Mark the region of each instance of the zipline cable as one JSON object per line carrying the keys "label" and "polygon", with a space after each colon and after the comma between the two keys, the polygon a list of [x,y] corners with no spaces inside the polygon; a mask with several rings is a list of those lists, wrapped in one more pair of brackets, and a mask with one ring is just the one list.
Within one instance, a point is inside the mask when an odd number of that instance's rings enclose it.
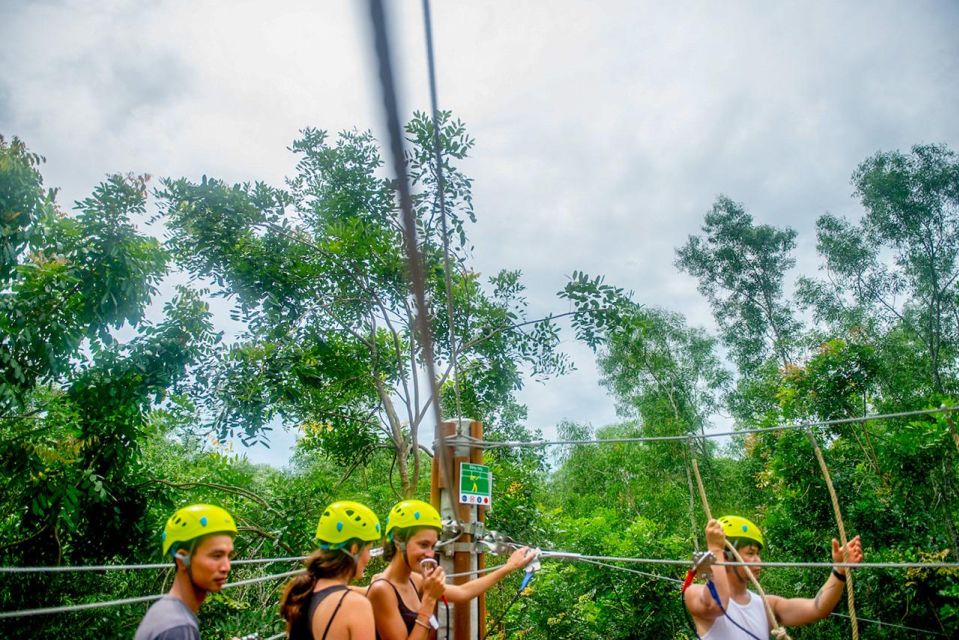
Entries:
{"label": "zipline cable", "polygon": [[[895,623],[891,623],[873,619],[859,617],[859,621],[868,623],[911,631],[935,636],[948,637],[947,634],[938,631],[926,630],[918,628]],[[830,613],[831,616],[848,619],[851,616],[839,613]]]}
{"label": "zipline cable", "polygon": [[[158,594],[107,601],[22,610],[0,612],[0,619],[5,619],[70,612],[140,603],[149,602],[162,598],[165,594]],[[305,571],[301,569],[284,573],[258,577],[225,584],[221,588],[226,589],[279,579],[296,575]]]}
{"label": "zipline cable", "polygon": [[448,334],[453,372],[453,384],[457,416],[457,427],[463,417],[461,399],[457,349],[454,326],[454,311],[449,244],[449,232],[447,220],[445,191],[446,187],[440,129],[440,117],[433,45],[431,13],[429,0],[423,0],[423,15],[427,55],[429,83],[432,112],[433,146],[438,195],[438,205],[440,211],[444,258],[444,274],[448,328]]}
{"label": "zipline cable", "polygon": [[[959,570],[959,562],[871,562],[849,563],[813,562],[782,562],[764,561],[758,562],[716,561],[714,566],[733,566],[775,568],[810,569],[837,567],[860,569],[938,569]],[[169,564],[151,564],[149,565],[110,565],[88,566],[32,567],[0,567],[0,573],[54,573],[78,571],[94,571],[171,568]],[[614,557],[590,555],[554,550],[543,550],[540,557],[558,559],[612,561],[645,564],[658,564],[684,566],[689,564],[688,560],[657,558]],[[232,564],[275,563],[286,561],[302,561],[306,557],[254,559],[246,561],[237,561]],[[500,565],[487,568],[446,575],[450,577],[487,573],[496,570]]]}
{"label": "zipline cable", "polygon": [[599,561],[582,558],[579,561],[598,566],[648,577],[680,584],[680,585],[684,582],[678,579],[633,569],[626,567],[622,567],[612,564]]}
{"label": "zipline cable", "polygon": [[445,430],[443,426],[433,351],[433,347],[425,289],[425,277],[423,261],[417,241],[416,224],[405,158],[404,141],[398,113],[399,112],[385,12],[382,0],[369,0],[369,5],[383,102],[396,181],[399,192],[404,244],[416,308],[415,323],[427,375],[429,380],[435,427],[435,441],[440,445],[433,461],[439,462],[440,474],[445,484],[451,514],[457,512],[452,495],[452,460],[448,459]]}
{"label": "zipline cable", "polygon": [[863,415],[859,417],[820,421],[812,421],[794,424],[759,428],[667,436],[649,436],[628,438],[516,441],[490,441],[468,437],[464,437],[469,444],[487,449],[504,448],[532,448],[550,446],[639,443],[651,442],[688,441],[703,439],[792,430],[798,430],[875,420],[918,416],[957,411],[959,407],[944,407],[884,414]]}
{"label": "zipline cable", "polygon": [[[0,574],[5,573],[61,573],[95,571],[135,570],[156,569],[171,569],[176,566],[171,563],[154,563],[151,564],[88,565],[38,566],[27,567],[7,566],[0,566]],[[305,560],[306,556],[300,557],[288,557],[232,560],[230,565],[246,565],[265,564],[285,562],[296,562]]]}

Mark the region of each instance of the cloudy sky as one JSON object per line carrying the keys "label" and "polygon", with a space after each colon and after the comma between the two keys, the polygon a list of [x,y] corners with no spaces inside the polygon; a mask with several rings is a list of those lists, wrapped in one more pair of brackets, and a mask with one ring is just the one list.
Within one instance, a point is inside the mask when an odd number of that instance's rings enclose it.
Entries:
{"label": "cloudy sky", "polygon": [[[959,149],[959,3],[951,1],[786,2],[488,1],[433,0],[440,105],[464,120],[478,143],[464,170],[475,179],[474,265],[486,274],[507,266],[523,270],[533,313],[566,311],[555,295],[574,269],[607,276],[608,281],[636,291],[636,300],[685,313],[693,325],[714,326],[694,281],[673,267],[674,250],[694,232],[719,192],[741,201],[759,222],[791,226],[800,231],[797,272],[816,270],[814,220],[825,211],[857,217],[848,178],[859,162],[877,150],[906,149],[915,143],[940,142]],[[382,130],[366,10],[362,0],[292,1],[0,1],[0,134],[19,137],[48,160],[43,173],[65,204],[85,196],[107,173],[132,171],[160,176],[216,176],[229,181],[264,180],[280,186],[295,159],[286,149],[302,127]],[[599,426],[615,419],[614,407],[598,384],[590,353],[568,342],[580,371],[562,379],[531,385],[521,396],[530,408],[530,425],[546,430],[566,417]],[[420,2],[408,0],[391,4],[402,102],[407,112],[429,109]],[[253,459],[284,462],[291,436],[279,433],[272,451],[252,450]]]}

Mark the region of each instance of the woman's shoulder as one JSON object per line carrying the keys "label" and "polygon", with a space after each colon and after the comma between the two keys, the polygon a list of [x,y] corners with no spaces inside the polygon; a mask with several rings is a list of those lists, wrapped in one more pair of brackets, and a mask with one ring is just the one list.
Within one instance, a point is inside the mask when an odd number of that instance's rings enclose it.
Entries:
{"label": "woman's shoulder", "polygon": [[375,576],[368,586],[366,594],[368,598],[396,597],[396,590],[386,577],[380,576]]}
{"label": "woman's shoulder", "polygon": [[372,606],[368,598],[361,593],[350,590],[344,597],[343,601],[344,607],[348,606],[351,610],[363,613],[372,613]]}

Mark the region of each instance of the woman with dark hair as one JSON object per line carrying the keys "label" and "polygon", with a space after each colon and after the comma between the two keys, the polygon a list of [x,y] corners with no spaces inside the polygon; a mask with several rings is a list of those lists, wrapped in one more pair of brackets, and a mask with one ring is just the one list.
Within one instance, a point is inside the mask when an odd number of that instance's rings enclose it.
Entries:
{"label": "woman with dark hair", "polygon": [[375,640],[375,631],[372,607],[362,593],[353,593],[348,586],[350,582],[362,576],[370,557],[371,545],[381,538],[379,519],[369,508],[356,502],[340,501],[329,505],[320,518],[316,534],[319,547],[305,560],[306,572],[290,581],[284,589],[280,603],[280,615],[287,620],[287,633],[289,640]]}
{"label": "woman with dark hair", "polygon": [[437,625],[433,613],[438,601],[444,597],[454,603],[465,603],[483,593],[513,571],[526,565],[535,558],[528,548],[519,549],[512,554],[507,563],[484,576],[459,585],[445,585],[445,571],[436,565],[433,552],[443,526],[439,514],[430,504],[416,500],[404,500],[393,507],[387,520],[383,557],[389,562],[386,570],[371,582],[367,595],[372,606],[376,623],[376,636],[381,640],[425,640],[431,637]]}

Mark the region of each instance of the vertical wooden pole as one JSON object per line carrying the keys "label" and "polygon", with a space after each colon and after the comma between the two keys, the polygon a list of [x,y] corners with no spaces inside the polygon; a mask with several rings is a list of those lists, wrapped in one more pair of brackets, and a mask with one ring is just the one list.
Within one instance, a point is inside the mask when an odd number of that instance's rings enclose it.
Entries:
{"label": "vertical wooden pole", "polygon": [[[452,517],[460,522],[468,524],[476,520],[484,521],[483,509],[459,502],[458,486],[445,487],[438,466],[438,459],[434,457],[431,472],[431,502],[445,518]],[[485,598],[460,605],[452,605],[452,633],[447,637],[457,640],[478,640],[485,631]],[[481,554],[479,561],[474,561],[475,552],[454,550],[451,563],[448,555],[444,553],[440,559],[447,573],[463,574],[452,579],[454,584],[462,584],[477,576],[473,571],[485,565]],[[479,448],[460,445],[449,445],[446,453],[453,461],[453,475],[450,481],[458,484],[461,464],[475,461],[482,462],[482,452]],[[454,442],[457,435],[483,436],[482,422],[462,420],[443,422],[446,437]],[[463,533],[454,544],[471,544],[474,538],[471,534]],[[449,501],[443,495],[444,491],[452,491],[452,501],[456,506],[456,514],[449,513]]]}

